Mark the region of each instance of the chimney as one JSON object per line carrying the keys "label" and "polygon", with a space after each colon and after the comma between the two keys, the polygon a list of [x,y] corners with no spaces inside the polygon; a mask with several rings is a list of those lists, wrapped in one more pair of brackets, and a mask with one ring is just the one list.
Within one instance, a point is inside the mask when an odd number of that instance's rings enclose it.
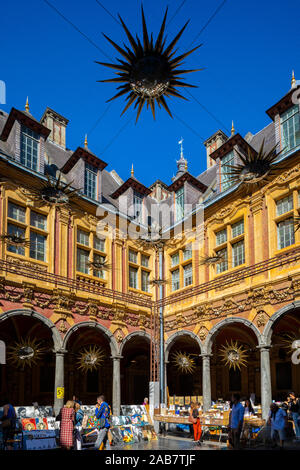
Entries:
{"label": "chimney", "polygon": [[211,153],[212,153],[220,147],[228,140],[228,137],[223,131],[219,130],[218,131],[205,141],[204,144],[206,148],[207,154],[207,169],[211,167],[216,163],[215,160],[210,157]]}
{"label": "chimney", "polygon": [[40,122],[49,129],[51,132],[48,139],[65,150],[66,148],[66,127],[69,121],[69,120],[64,117],[53,110],[51,108],[47,107],[42,117]]}

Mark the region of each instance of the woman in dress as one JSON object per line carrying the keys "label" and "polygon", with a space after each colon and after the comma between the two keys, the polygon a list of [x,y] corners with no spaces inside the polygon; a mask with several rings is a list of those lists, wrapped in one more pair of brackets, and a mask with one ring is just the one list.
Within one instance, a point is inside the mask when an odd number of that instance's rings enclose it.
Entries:
{"label": "woman in dress", "polygon": [[199,414],[199,404],[195,403],[192,403],[191,405],[189,421],[193,424],[194,441],[198,444],[200,445],[200,442],[202,433],[202,429]]}
{"label": "woman in dress", "polygon": [[73,446],[73,435],[75,415],[74,405],[74,401],[69,400],[64,407],[60,410],[60,446],[66,450],[70,450]]}

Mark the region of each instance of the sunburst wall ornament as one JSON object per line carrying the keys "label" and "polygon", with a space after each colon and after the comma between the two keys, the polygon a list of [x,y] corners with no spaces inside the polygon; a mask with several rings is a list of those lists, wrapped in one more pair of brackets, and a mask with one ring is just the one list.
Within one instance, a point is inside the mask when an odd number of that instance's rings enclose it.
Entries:
{"label": "sunburst wall ornament", "polygon": [[95,370],[104,362],[105,354],[105,353],[104,349],[95,345],[93,346],[86,347],[78,354],[78,358],[77,365],[78,363],[78,368],[84,371],[85,372]]}
{"label": "sunburst wall ornament", "polygon": [[36,188],[30,189],[36,199],[51,205],[57,205],[59,206],[68,204],[71,201],[69,200],[81,190],[77,189],[70,189],[72,182],[67,184],[61,181],[61,172],[56,180],[47,175],[47,182],[43,182],[40,188]]}
{"label": "sunburst wall ornament", "polygon": [[264,149],[264,139],[258,153],[248,147],[247,155],[243,155],[237,149],[236,151],[242,163],[235,165],[228,164],[223,166],[228,168],[229,171],[225,173],[233,184],[239,183],[243,183],[244,187],[246,187],[249,192],[255,189],[267,181],[280,170],[284,169],[278,165],[274,166],[274,164],[283,150],[276,152],[277,143],[269,152]]}
{"label": "sunburst wall ornament", "polygon": [[226,340],[226,345],[221,347],[221,351],[220,354],[225,365],[235,370],[238,369],[240,370],[241,367],[246,365],[247,361],[246,362],[247,356],[245,350],[243,347],[238,345],[237,341],[235,341],[235,342],[231,340],[230,345]]}
{"label": "sunburst wall ornament", "polygon": [[202,69],[186,70],[178,69],[184,59],[193,52],[200,47],[200,45],[181,55],[174,57],[176,51],[172,52],[179,39],[187,26],[188,21],[184,26],[170,43],[167,47],[165,47],[166,39],[164,35],[168,8],[166,10],[159,34],[154,45],[152,32],[150,40],[148,33],[143,8],[142,6],[143,45],[138,36],[134,39],[121,17],[118,15],[131,45],[132,51],[124,43],[124,49],[119,46],[104,34],[104,36],[127,61],[117,59],[118,64],[112,64],[95,61],[101,65],[118,70],[118,72],[115,72],[118,77],[105,80],[99,80],[99,82],[107,82],[126,83],[116,88],[121,90],[108,101],[110,101],[125,94],[129,95],[125,98],[128,102],[121,115],[135,102],[135,108],[138,107],[136,121],[137,122],[142,109],[145,103],[151,108],[154,120],[155,118],[155,101],[159,107],[163,107],[172,118],[172,115],[166,102],[164,97],[176,97],[185,99],[176,89],[176,87],[195,87],[179,80],[182,74],[198,71]]}
{"label": "sunburst wall ornament", "polygon": [[189,354],[180,352],[177,352],[172,355],[172,361],[179,371],[186,374],[191,374],[195,371],[195,367],[196,368],[194,359],[191,358]]}
{"label": "sunburst wall ornament", "polygon": [[13,346],[9,346],[7,354],[9,363],[10,361],[14,366],[19,367],[23,369],[27,366],[37,365],[38,361],[39,361],[46,350],[46,348],[42,347],[40,342],[34,338],[34,339],[27,338],[15,343]]}

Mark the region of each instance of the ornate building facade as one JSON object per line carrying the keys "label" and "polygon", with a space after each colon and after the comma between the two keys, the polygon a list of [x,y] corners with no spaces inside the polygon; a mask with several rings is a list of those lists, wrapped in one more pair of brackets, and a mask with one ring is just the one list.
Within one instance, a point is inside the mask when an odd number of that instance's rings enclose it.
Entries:
{"label": "ornate building facade", "polygon": [[[158,180],[148,189],[132,175],[125,182],[88,148],[87,140],[73,152],[66,147],[67,119],[48,107],[39,122],[31,115],[27,103],[25,112],[12,108],[9,114],[0,112],[0,338],[7,346],[7,364],[1,365],[0,392],[9,395],[14,404],[54,404],[57,411],[65,398],[77,395],[86,403],[93,403],[98,392],[104,392],[118,414],[121,404],[140,403],[149,392],[149,381],[158,381],[159,359],[159,314],[163,315],[165,379],[169,395],[203,396],[204,407],[209,408],[212,399],[227,398],[235,391],[248,396],[253,393],[262,404],[264,416],[272,399],[281,399],[290,388],[300,392],[299,366],[291,362],[292,342],[300,337],[300,233],[295,222],[300,214],[300,130],[299,107],[293,100],[298,88],[294,80],[290,91],[266,112],[272,122],[255,135],[248,133],[244,138],[233,130],[230,137],[219,130],[205,142],[208,169],[196,177],[189,173],[182,147],[177,172],[170,185]],[[277,145],[278,159],[268,180],[249,193],[244,185],[233,183],[228,165],[240,163],[240,154],[258,153],[263,141],[265,152]],[[234,352],[234,344],[244,352],[246,366],[230,367],[224,362],[224,350]],[[178,370],[174,357],[179,351],[193,359],[193,373],[185,374]],[[149,244],[149,231],[154,235]]]}

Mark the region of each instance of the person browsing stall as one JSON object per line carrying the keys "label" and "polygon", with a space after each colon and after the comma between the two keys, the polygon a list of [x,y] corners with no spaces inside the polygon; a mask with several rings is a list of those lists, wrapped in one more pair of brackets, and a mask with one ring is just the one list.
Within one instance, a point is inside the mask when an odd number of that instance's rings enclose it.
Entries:
{"label": "person browsing stall", "polygon": [[236,393],[232,395],[232,407],[230,415],[229,425],[231,433],[232,444],[234,449],[240,449],[240,437],[242,430],[243,426],[244,414],[245,410],[243,406],[240,402],[240,395]]}

